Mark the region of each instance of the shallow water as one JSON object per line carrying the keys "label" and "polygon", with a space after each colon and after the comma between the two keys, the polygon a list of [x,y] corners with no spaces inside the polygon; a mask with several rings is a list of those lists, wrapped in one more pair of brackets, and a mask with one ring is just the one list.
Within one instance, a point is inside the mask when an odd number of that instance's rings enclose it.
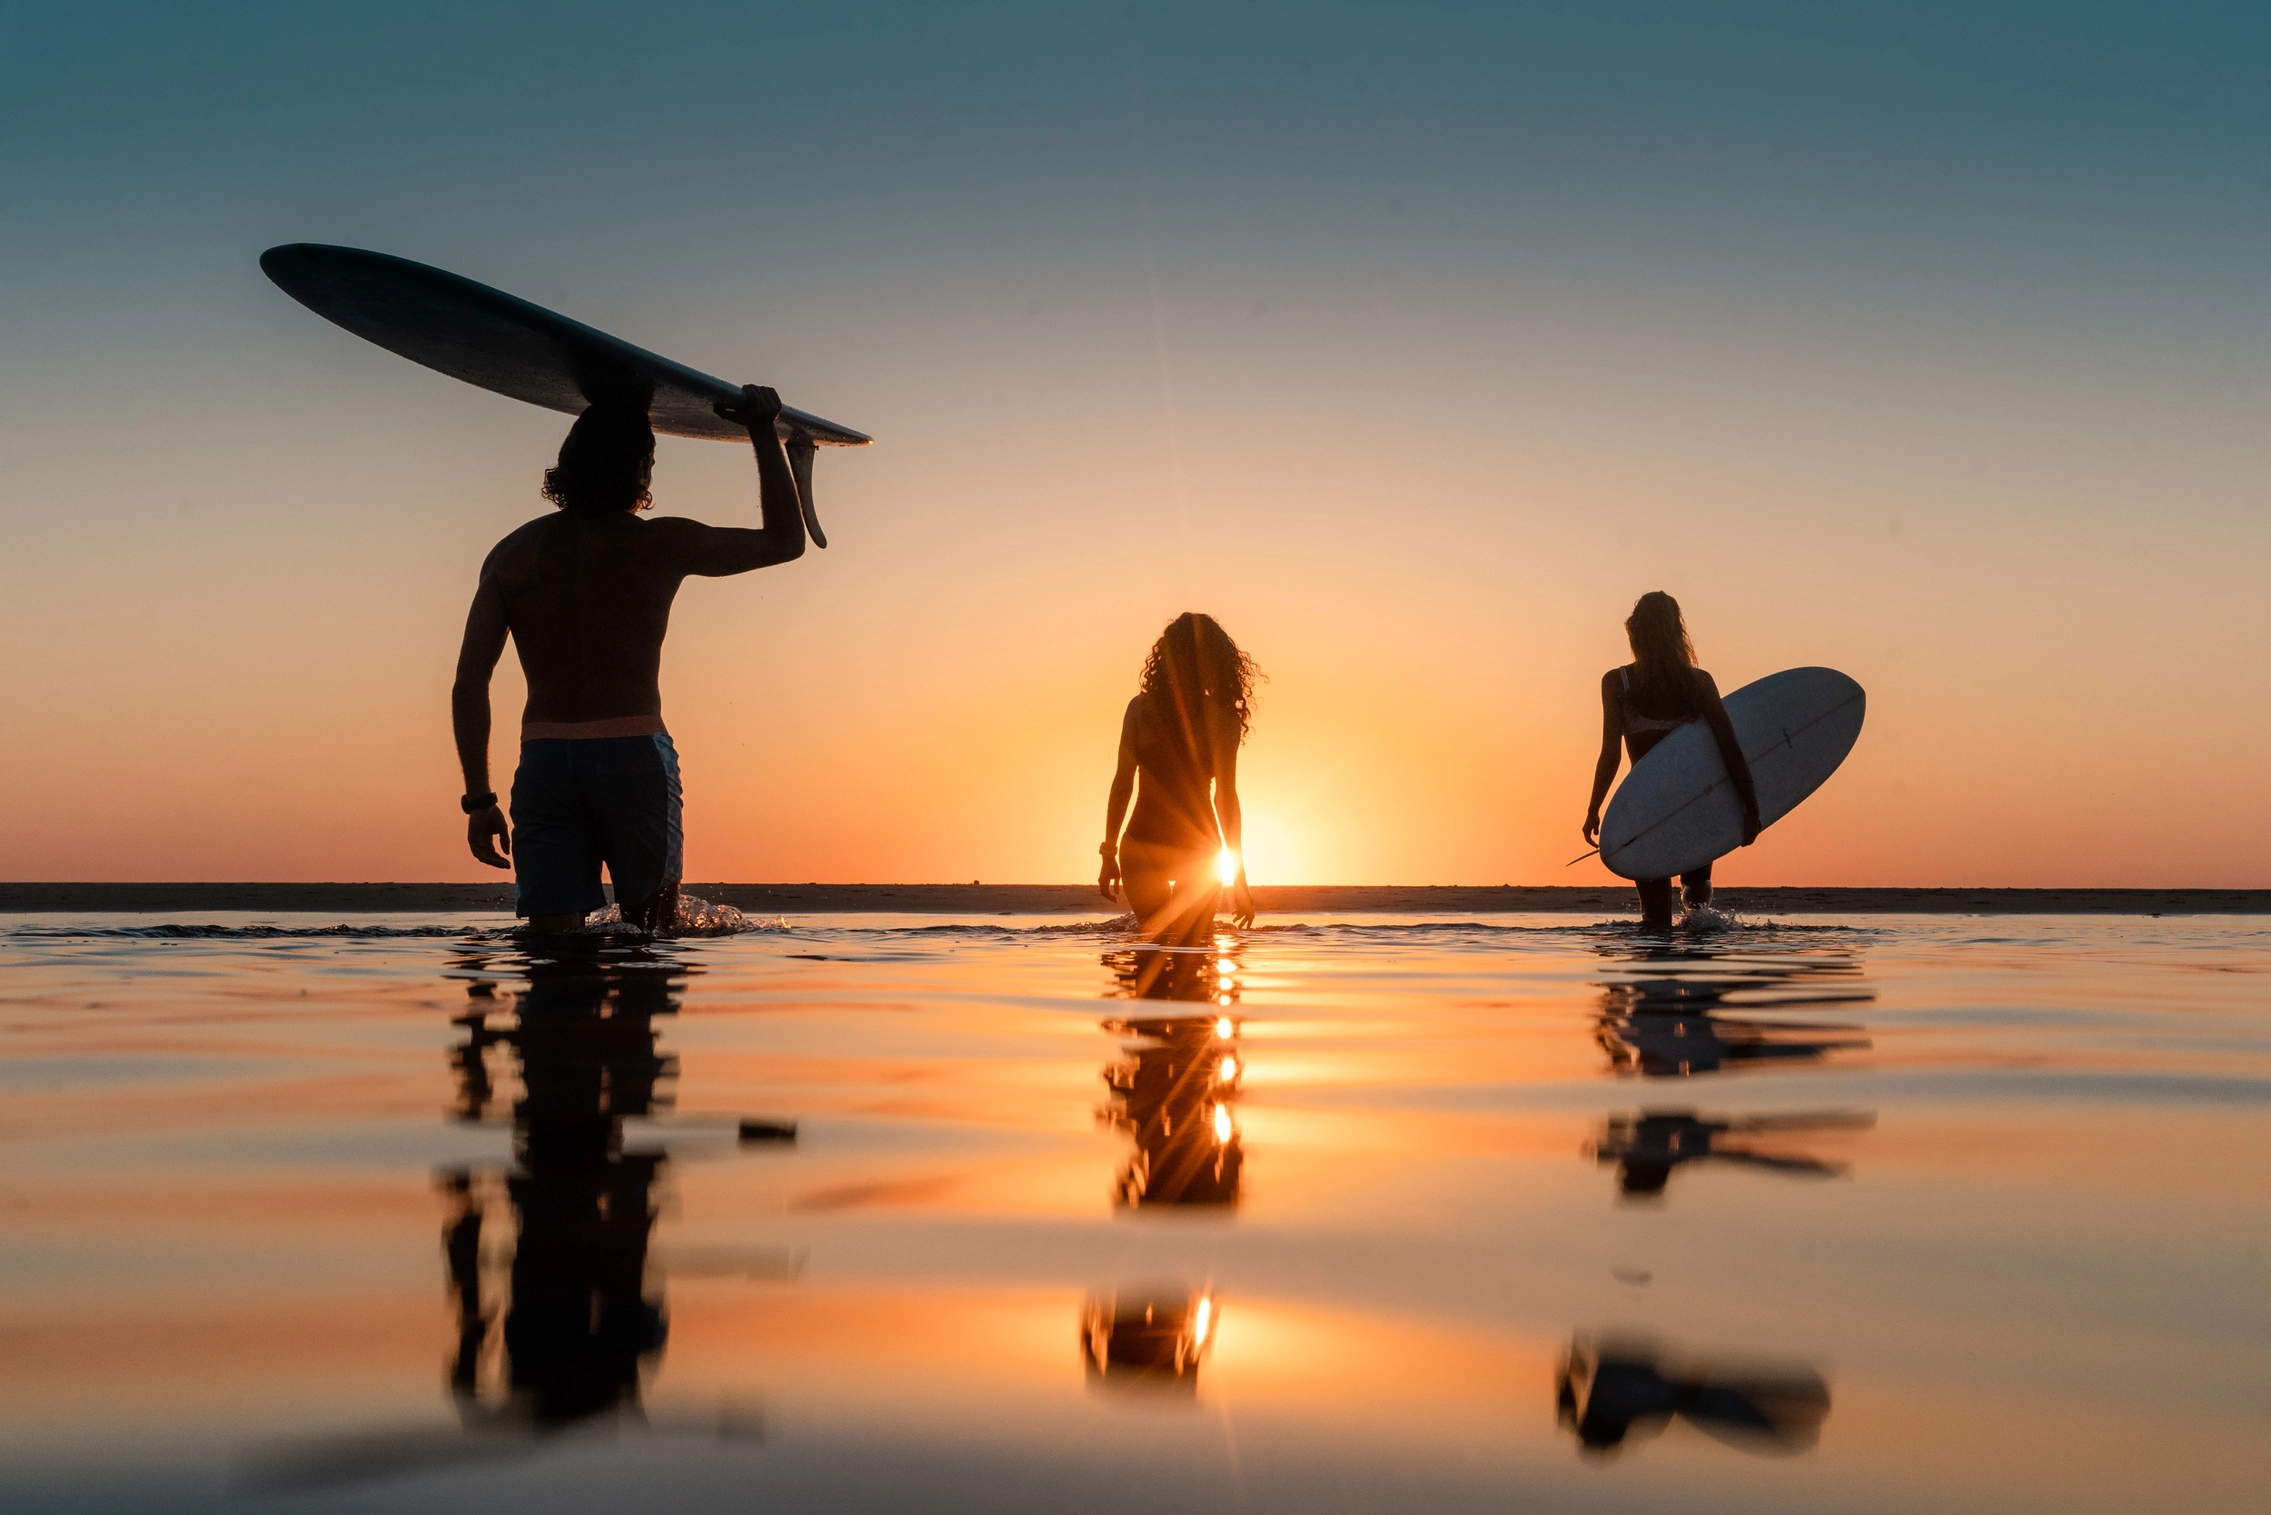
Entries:
{"label": "shallow water", "polygon": [[0,1502],[10,1509],[569,1509],[2011,1511],[2258,1509],[2271,1464],[2271,935],[2258,920],[1890,917],[1759,926],[1663,942],[1563,917],[1275,924],[1204,954],[1139,954],[1101,927],[840,917],[646,949],[618,939],[531,958],[492,919],[220,920],[218,928],[0,917],[0,1284]]}

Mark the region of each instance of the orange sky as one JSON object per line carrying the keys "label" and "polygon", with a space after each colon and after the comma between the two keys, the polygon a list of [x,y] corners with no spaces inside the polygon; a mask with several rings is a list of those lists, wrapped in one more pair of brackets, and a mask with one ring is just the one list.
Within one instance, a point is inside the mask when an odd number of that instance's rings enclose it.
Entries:
{"label": "orange sky", "polygon": [[[1664,38],[1658,83],[1548,68],[1525,94],[1452,47],[1318,41],[1316,71],[1287,74],[1232,33],[1208,56],[1134,43],[1139,87],[1071,33],[907,40],[776,100],[735,95],[726,42],[620,41],[632,93],[679,91],[712,126],[747,104],[775,150],[835,154],[797,200],[671,164],[633,103],[604,147],[578,151],[518,113],[554,64],[491,62],[495,99],[371,54],[308,53],[296,78],[334,100],[329,136],[294,137],[286,98],[177,77],[156,34],[92,55],[7,180],[41,237],[11,234],[0,439],[11,464],[0,588],[11,734],[0,768],[0,874],[15,879],[469,880],[445,698],[465,603],[487,545],[544,508],[533,491],[566,423],[418,369],[316,320],[259,278],[261,247],[299,238],[372,246],[452,267],[877,435],[874,449],[821,456],[817,506],[835,547],[750,579],[689,585],[665,656],[665,709],[686,764],[691,879],[1066,882],[1092,873],[1118,717],[1151,636],[1184,608],[1214,612],[1268,671],[1243,783],[1256,882],[1600,883],[1578,837],[1598,720],[1595,688],[1636,594],[1673,591],[1723,689],[1799,663],[1838,666],[1869,690],[1869,723],[1844,771],[1720,875],[1731,883],[2271,886],[2262,420],[2261,221],[2228,213],[2226,130],[2251,97],[2203,71],[2192,115],[2119,91],[2061,115],[2120,49],[2044,63],[1924,60],[1865,110],[1845,75],[1883,50],[1821,55],[1744,95]],[[721,522],[751,519],[754,469],[730,446],[666,439],[656,471],[659,509]],[[519,689],[509,666],[498,687],[503,768]],[[419,89],[432,88],[434,136],[405,136]],[[921,49],[946,49],[969,73],[942,80]],[[2084,151],[2119,125],[2131,157]]]}
{"label": "orange sky", "polygon": [[[1635,593],[1660,586],[1683,597],[1703,660],[1727,688],[1787,665],[1836,665],[1870,690],[1869,725],[1830,786],[1724,872],[1732,883],[2262,886],[2271,808],[2255,778],[2271,719],[2249,674],[2263,617],[2250,558],[2205,532],[2123,518],[2147,471],[2075,439],[2014,511],[2010,456],[1931,480],[1928,459],[1868,479],[1872,434],[1917,423],[1821,405],[1798,457],[1769,444],[1789,416],[1739,401],[1716,406],[1743,435],[1619,450],[1622,425],[1570,412],[1528,444],[1477,420],[1424,450],[1382,447],[1368,418],[1295,403],[1264,411],[1245,437],[1190,442],[1188,527],[1142,413],[1065,407],[1062,441],[1002,450],[941,414],[849,384],[814,405],[878,433],[876,448],[822,457],[818,505],[837,545],[784,569],[685,589],[665,659],[665,708],[686,760],[690,878],[1068,881],[1090,869],[1119,715],[1150,637],[1182,607],[1217,613],[1269,672],[1244,769],[1252,873],[1263,882],[1592,883],[1597,865],[1574,867],[1603,669],[1622,659],[1621,618]],[[351,349],[345,354],[425,424],[344,469],[326,455],[258,452],[258,500],[162,484],[150,459],[75,457],[124,519],[55,518],[43,530],[81,544],[47,611],[67,656],[16,670],[58,741],[17,742],[6,810],[8,872],[19,878],[475,879],[455,815],[445,693],[463,604],[487,542],[541,507],[530,488],[559,427],[552,419]],[[657,473],[662,507],[725,522],[750,509],[753,470],[734,448],[668,440]],[[520,693],[508,658],[496,699],[506,733]],[[2192,490],[2232,488],[2190,463]]]}

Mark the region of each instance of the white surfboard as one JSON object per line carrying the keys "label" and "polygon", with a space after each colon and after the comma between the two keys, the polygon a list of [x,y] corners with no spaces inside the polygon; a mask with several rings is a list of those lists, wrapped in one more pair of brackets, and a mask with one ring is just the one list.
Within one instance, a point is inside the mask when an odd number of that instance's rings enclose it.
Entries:
{"label": "white surfboard", "polygon": [[[1601,859],[1614,873],[1630,879],[1666,878],[1704,865],[1740,847],[1742,808],[1708,725],[1700,719],[1676,728],[1636,764],[1609,802],[1601,829]],[[1802,667],[1771,674],[1724,697],[1739,746],[1751,767],[1763,824],[1771,826],[1821,786],[1849,754],[1862,728],[1866,696],[1856,681],[1830,668]]]}

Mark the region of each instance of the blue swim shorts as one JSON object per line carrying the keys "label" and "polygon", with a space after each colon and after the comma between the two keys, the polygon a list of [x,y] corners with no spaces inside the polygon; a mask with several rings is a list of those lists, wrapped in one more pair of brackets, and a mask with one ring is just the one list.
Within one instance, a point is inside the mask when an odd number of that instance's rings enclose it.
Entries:
{"label": "blue swim shorts", "polygon": [[512,851],[517,883],[517,916],[594,912],[606,904],[599,871],[604,863],[620,904],[642,904],[665,885],[680,881],[682,868],[681,788],[677,755],[667,732],[643,736],[524,740],[511,791]]}

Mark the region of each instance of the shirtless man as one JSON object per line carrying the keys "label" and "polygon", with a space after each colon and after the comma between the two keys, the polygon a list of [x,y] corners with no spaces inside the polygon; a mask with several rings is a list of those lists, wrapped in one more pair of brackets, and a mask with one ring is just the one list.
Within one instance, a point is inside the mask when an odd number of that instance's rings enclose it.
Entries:
{"label": "shirtless man", "polygon": [[[516,529],[487,555],[469,614],[452,694],[453,727],[464,780],[469,845],[475,857],[496,868],[517,868],[517,911],[537,932],[574,930],[604,902],[599,869],[606,864],[624,920],[655,932],[670,929],[681,879],[681,796],[677,756],[662,719],[658,669],[672,601],[684,577],[734,575],[796,559],[806,548],[795,478],[773,427],[782,405],[773,389],[751,386],[717,413],[749,428],[759,467],[763,529],[721,528],[674,516],[645,521],[655,440],[643,408],[597,403],[576,420],[543,487],[559,510]],[[528,684],[509,830],[489,780],[489,681],[510,633]]]}

